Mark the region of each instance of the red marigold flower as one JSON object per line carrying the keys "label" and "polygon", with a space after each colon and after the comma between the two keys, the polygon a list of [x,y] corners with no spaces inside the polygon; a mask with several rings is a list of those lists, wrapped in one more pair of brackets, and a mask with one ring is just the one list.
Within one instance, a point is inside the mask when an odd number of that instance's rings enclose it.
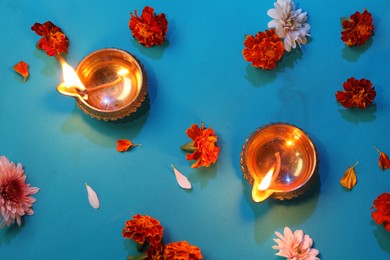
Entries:
{"label": "red marigold flower", "polygon": [[250,35],[245,38],[244,44],[246,48],[242,52],[245,60],[252,63],[253,66],[258,67],[264,69],[270,70],[276,67],[276,63],[280,60],[285,50],[282,39],[276,34],[275,28],[271,28],[271,29],[264,32],[259,32],[254,36]]}
{"label": "red marigold flower", "polygon": [[133,37],[138,40],[138,42],[146,47],[150,47],[154,45],[161,45],[165,38],[168,28],[168,21],[163,13],[156,15],[154,13],[154,8],[147,6],[143,10],[140,18],[137,14],[137,10],[134,11],[135,15],[131,13],[130,14],[131,17],[129,23],[129,27],[132,32]]}
{"label": "red marigold flower", "polygon": [[342,35],[341,40],[348,46],[359,46],[363,44],[372,36],[374,28],[372,16],[366,9],[363,13],[356,12],[347,19],[343,20],[342,24],[343,30],[341,33]]}
{"label": "red marigold flower", "polygon": [[215,163],[217,161],[220,149],[217,145],[216,147],[217,137],[212,128],[205,128],[203,123],[200,129],[197,124],[193,124],[190,128],[187,129],[186,133],[193,141],[193,145],[196,150],[193,153],[185,155],[187,160],[197,160],[190,166],[193,168],[197,168],[201,166],[209,167],[211,163]]}
{"label": "red marigold flower", "polygon": [[30,187],[30,184],[25,183],[26,179],[22,166],[19,162],[16,167],[13,162],[11,162],[4,156],[0,156],[0,228],[5,225],[9,226],[16,221],[19,226],[21,225],[21,217],[25,215],[33,215],[34,213],[32,206],[36,199],[31,196],[39,191],[39,188],[34,187]]}
{"label": "red marigold flower", "polygon": [[68,53],[69,40],[59,27],[58,27],[51,22],[47,20],[44,24],[36,23],[30,28],[38,35],[43,37],[38,41],[37,46],[40,50],[41,49],[46,52],[48,56],[56,56],[62,53]]}
{"label": "red marigold flower", "polygon": [[339,101],[344,107],[348,108],[353,107],[363,109],[369,105],[373,103],[376,93],[375,89],[370,81],[366,79],[357,80],[351,76],[345,83],[344,81],[343,87],[345,91],[337,91],[336,96],[337,101]]}
{"label": "red marigold flower", "polygon": [[199,260],[203,259],[200,248],[197,247],[193,245],[191,245],[186,241],[181,241],[177,242],[173,242],[165,246],[164,255],[164,260]]}
{"label": "red marigold flower", "polygon": [[140,244],[144,244],[146,240],[149,243],[151,247],[157,247],[161,245],[163,234],[163,228],[158,220],[153,218],[149,216],[137,214],[138,215],[133,216],[133,220],[128,220],[125,224],[125,226],[122,231],[123,238],[131,239]]}
{"label": "red marigold flower", "polygon": [[164,254],[163,256],[164,248],[161,243],[159,246],[153,247],[149,247],[147,251],[146,252],[147,258],[145,259],[150,260],[164,260]]}
{"label": "red marigold flower", "polygon": [[376,222],[378,224],[383,224],[386,230],[390,232],[390,193],[383,193],[374,200],[374,206],[370,209],[376,209],[376,211],[372,212],[372,217]]}

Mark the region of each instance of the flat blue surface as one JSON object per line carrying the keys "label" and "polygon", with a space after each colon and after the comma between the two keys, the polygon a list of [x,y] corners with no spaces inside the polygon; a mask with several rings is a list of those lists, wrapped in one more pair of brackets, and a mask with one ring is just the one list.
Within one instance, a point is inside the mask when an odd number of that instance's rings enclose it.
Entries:
{"label": "flat blue surface", "polygon": [[[383,192],[389,192],[390,172],[383,172],[378,168],[375,146],[390,154],[389,122],[390,116],[390,92],[389,88],[390,30],[389,1],[337,0],[297,1],[297,6],[308,12],[312,38],[303,48],[284,56],[275,71],[263,71],[253,67],[242,58],[244,35],[265,30],[270,19],[265,12],[273,6],[273,1],[240,1],[204,0],[194,1],[54,0],[48,1],[0,0],[0,154],[24,165],[28,183],[41,189],[34,205],[35,215],[23,218],[22,228],[14,226],[0,230],[0,259],[125,259],[127,255],[136,253],[134,244],[122,237],[121,232],[125,222],[137,213],[149,215],[159,219],[165,228],[164,239],[166,243],[183,240],[200,247],[205,259],[279,259],[272,248],[275,231],[281,231],[285,226],[303,230],[312,237],[322,259],[390,259],[390,233],[372,221],[370,208],[374,199]],[[120,122],[105,122],[92,119],[78,109],[74,99],[60,95],[55,88],[62,80],[61,68],[57,61],[35,47],[39,37],[29,28],[36,22],[42,23],[49,20],[62,28],[71,41],[67,61],[74,66],[86,55],[100,48],[115,47],[130,51],[142,61],[149,76],[149,100],[136,115]],[[318,148],[320,163],[320,186],[296,200],[283,202],[270,199],[261,204],[252,203],[249,185],[240,170],[240,150],[248,135],[257,128],[272,122],[285,122],[298,126],[310,135]],[[191,169],[179,147],[189,141],[184,131],[192,124],[202,122],[216,130],[221,151],[217,164],[207,169]],[[128,27],[129,13],[137,9],[140,13],[145,5],[153,6],[157,13],[164,12],[169,22],[167,41],[161,46],[147,49],[134,40]],[[351,77],[371,79],[377,90],[375,105],[363,111],[348,110],[339,105],[334,96],[346,79]],[[361,48],[347,48],[340,39],[340,19],[366,8],[373,14],[376,35]],[[358,185],[349,193],[338,184],[343,172],[357,161]],[[178,187],[170,167],[172,163],[193,182],[193,190],[185,191]],[[85,181],[97,191],[101,200],[101,209],[95,210],[88,205]],[[123,154],[116,151],[116,139],[126,138],[143,145]],[[21,59],[30,64],[30,76],[25,83],[12,69]]]}

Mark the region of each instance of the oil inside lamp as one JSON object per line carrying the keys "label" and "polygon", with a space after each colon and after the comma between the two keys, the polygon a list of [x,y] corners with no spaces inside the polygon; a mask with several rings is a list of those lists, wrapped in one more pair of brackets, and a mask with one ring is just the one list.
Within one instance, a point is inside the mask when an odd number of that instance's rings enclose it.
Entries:
{"label": "oil inside lamp", "polygon": [[248,182],[253,185],[252,190],[252,198],[254,202],[262,202],[271,196],[280,199],[291,199],[301,194],[307,189],[311,182],[313,174],[316,174],[317,158],[315,147],[309,137],[300,129],[288,124],[279,123],[268,125],[257,130],[248,137],[241,153],[241,167]]}

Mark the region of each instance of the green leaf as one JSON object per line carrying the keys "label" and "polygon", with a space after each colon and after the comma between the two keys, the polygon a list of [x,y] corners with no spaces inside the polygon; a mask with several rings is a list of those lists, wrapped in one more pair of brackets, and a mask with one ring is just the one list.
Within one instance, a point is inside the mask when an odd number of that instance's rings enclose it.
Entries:
{"label": "green leaf", "polygon": [[181,146],[180,149],[187,152],[191,152],[191,153],[197,150],[198,149],[194,147],[194,143],[193,141],[188,143],[187,143]]}
{"label": "green leaf", "polygon": [[137,256],[129,256],[128,255],[127,260],[142,260],[147,259],[147,255],[145,254],[141,254]]}

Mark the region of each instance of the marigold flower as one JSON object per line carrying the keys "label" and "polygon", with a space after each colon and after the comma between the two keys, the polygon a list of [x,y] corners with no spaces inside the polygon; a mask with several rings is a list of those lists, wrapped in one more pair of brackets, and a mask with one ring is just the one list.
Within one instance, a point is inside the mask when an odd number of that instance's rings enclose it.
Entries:
{"label": "marigold flower", "polygon": [[215,163],[217,161],[220,149],[216,144],[217,140],[217,137],[214,132],[213,128],[205,128],[203,122],[200,129],[198,125],[194,124],[189,128],[187,129],[186,133],[189,138],[193,140],[193,146],[196,150],[193,153],[185,155],[187,160],[197,160],[190,166],[193,168],[197,168],[201,166],[209,167],[211,163]]}
{"label": "marigold flower", "polygon": [[297,45],[306,44],[307,42],[307,36],[310,36],[309,32],[310,26],[307,22],[307,13],[302,11],[302,9],[295,10],[295,3],[291,0],[278,0],[274,4],[275,8],[268,10],[267,14],[273,19],[268,24],[268,28],[276,28],[276,33],[280,38],[284,39],[284,46],[286,51],[290,52],[291,47],[295,49]]}
{"label": "marigold flower", "polygon": [[186,241],[180,241],[178,242],[173,242],[169,244],[166,245],[164,251],[164,260],[199,260],[203,259],[200,248],[190,244]]}
{"label": "marigold flower", "polygon": [[374,204],[372,208],[370,209],[375,209],[377,211],[372,212],[372,218],[375,220],[377,224],[383,224],[386,230],[390,232],[390,193],[383,193],[374,200],[373,204]]}
{"label": "marigold flower", "polygon": [[38,41],[37,46],[40,50],[41,49],[46,52],[48,56],[56,56],[62,53],[68,53],[69,40],[59,27],[55,25],[52,22],[48,21],[43,24],[36,23],[30,28],[38,35],[43,37]]}
{"label": "marigold flower", "polygon": [[165,260],[164,258],[163,251],[164,253],[164,248],[161,243],[159,246],[153,247],[149,247],[147,251],[146,252],[147,260]]}
{"label": "marigold flower", "polygon": [[163,228],[158,220],[153,218],[149,216],[137,214],[138,215],[133,216],[133,220],[128,220],[125,224],[125,226],[122,231],[123,238],[131,239],[140,244],[144,244],[145,242],[149,243],[151,247],[157,247],[161,245],[163,234]]}
{"label": "marigold flower", "polygon": [[337,91],[336,96],[337,101],[339,101],[343,106],[347,108],[354,107],[362,109],[366,108],[368,105],[372,104],[376,95],[375,89],[370,81],[366,79],[357,80],[351,76],[345,83],[344,81],[343,87],[345,91]]}
{"label": "marigold flower", "polygon": [[29,186],[31,185],[25,183],[26,179],[22,166],[19,162],[16,167],[13,162],[11,162],[4,156],[0,156],[0,228],[5,225],[9,226],[16,221],[19,226],[21,225],[21,217],[25,215],[33,215],[34,213],[32,206],[36,199],[30,196],[39,191],[39,188]]}
{"label": "marigold flower", "polygon": [[245,38],[244,44],[246,48],[242,52],[245,60],[252,63],[253,66],[258,67],[264,69],[270,70],[276,67],[276,63],[280,60],[284,52],[284,46],[282,40],[276,33],[274,28],[269,29],[264,32],[259,32],[254,36],[250,35]]}
{"label": "marigold flower", "polygon": [[342,22],[343,31],[341,32],[342,36],[341,38],[344,43],[348,46],[359,46],[365,43],[373,34],[374,27],[373,22],[372,15],[365,9],[363,13],[357,12],[351,15],[349,19],[344,19]]}
{"label": "marigold flower", "polygon": [[275,254],[282,257],[284,257],[289,260],[320,260],[316,257],[319,253],[318,249],[311,248],[313,244],[313,241],[308,234],[305,235],[302,230],[297,230],[293,233],[291,229],[285,226],[283,235],[278,232],[274,232],[278,238],[273,239],[278,244],[271,247],[274,249],[279,251]]}
{"label": "marigold flower", "polygon": [[154,45],[161,45],[165,38],[168,28],[168,21],[163,13],[156,15],[154,13],[154,8],[147,6],[143,10],[140,18],[137,14],[137,10],[134,11],[135,14],[130,13],[131,17],[129,23],[129,27],[132,32],[133,37],[138,40],[138,42],[146,47],[150,47]]}

